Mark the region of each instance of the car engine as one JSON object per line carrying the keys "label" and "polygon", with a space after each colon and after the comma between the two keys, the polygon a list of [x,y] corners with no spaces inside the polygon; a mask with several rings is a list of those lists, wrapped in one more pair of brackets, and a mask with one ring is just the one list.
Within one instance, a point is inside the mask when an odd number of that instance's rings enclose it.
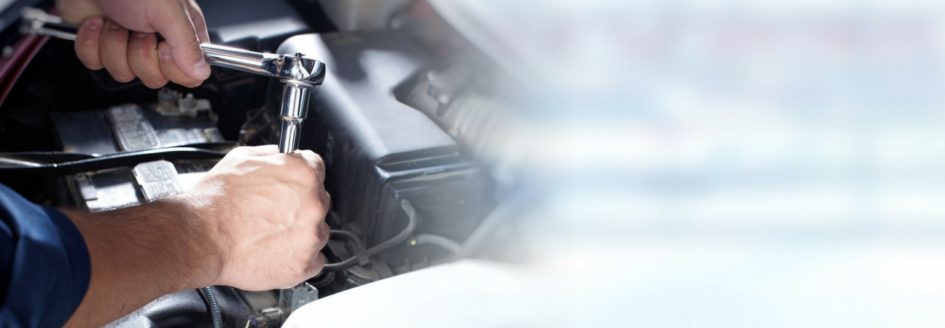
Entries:
{"label": "car engine", "polygon": [[[292,289],[252,292],[220,286],[178,292],[164,296],[110,325],[116,327],[167,327],[209,325],[252,327],[278,327],[294,309],[320,298],[383,279],[476,254],[478,240],[491,233],[495,225],[483,223],[502,198],[516,188],[517,146],[508,135],[516,114],[519,85],[489,53],[451,25],[435,2],[421,0],[388,2],[289,0],[255,1],[200,0],[213,42],[255,51],[288,54],[302,53],[325,63],[327,70],[323,84],[313,89],[299,147],[321,154],[327,166],[326,188],[333,198],[327,221],[332,229],[331,240],[324,250],[329,262],[319,275]],[[0,109],[0,181],[36,203],[60,207],[76,207],[99,211],[138,205],[188,190],[233,146],[275,144],[279,137],[281,86],[276,80],[215,67],[211,78],[193,90],[171,84],[160,90],[150,90],[137,81],[119,84],[103,71],[87,71],[76,58],[70,41],[19,33],[10,14],[21,10],[18,4],[4,10],[2,95]],[[51,9],[49,2],[33,0],[32,7]]]}

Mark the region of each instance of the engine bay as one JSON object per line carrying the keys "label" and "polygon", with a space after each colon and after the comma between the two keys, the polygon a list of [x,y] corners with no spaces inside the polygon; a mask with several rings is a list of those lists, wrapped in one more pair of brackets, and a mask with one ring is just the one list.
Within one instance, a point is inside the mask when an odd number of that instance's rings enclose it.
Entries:
{"label": "engine bay", "polygon": [[[515,87],[499,66],[455,30],[426,1],[400,1],[373,8],[358,2],[289,1],[245,2],[201,1],[213,42],[258,51],[293,54],[298,52],[323,61],[328,69],[323,84],[313,90],[299,146],[322,155],[327,169],[325,185],[332,198],[327,221],[331,229],[331,240],[323,251],[329,261],[319,275],[292,289],[252,292],[217,286],[168,294],[110,325],[117,327],[167,327],[205,325],[221,321],[223,326],[278,327],[294,309],[318,299],[393,276],[474,255],[473,240],[488,234],[484,220],[514,183],[514,174],[493,159],[512,152],[503,136],[505,117],[515,101],[510,90]],[[138,205],[188,190],[234,146],[275,144],[279,136],[280,84],[275,80],[214,67],[212,77],[194,90],[172,84],[155,91],[137,82],[117,83],[104,71],[87,71],[75,57],[71,42],[49,38],[23,41],[9,25],[1,39],[10,49],[38,43],[0,106],[0,181],[37,204],[102,211]]]}

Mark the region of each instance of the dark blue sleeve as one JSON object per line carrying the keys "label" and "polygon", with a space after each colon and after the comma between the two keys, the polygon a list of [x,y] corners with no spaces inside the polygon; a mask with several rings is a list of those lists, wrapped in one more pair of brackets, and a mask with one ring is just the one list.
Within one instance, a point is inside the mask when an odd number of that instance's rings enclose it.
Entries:
{"label": "dark blue sleeve", "polygon": [[78,230],[66,216],[55,209],[31,203],[0,183],[0,327],[61,327],[75,311],[87,291],[90,277],[90,260],[87,248]]}

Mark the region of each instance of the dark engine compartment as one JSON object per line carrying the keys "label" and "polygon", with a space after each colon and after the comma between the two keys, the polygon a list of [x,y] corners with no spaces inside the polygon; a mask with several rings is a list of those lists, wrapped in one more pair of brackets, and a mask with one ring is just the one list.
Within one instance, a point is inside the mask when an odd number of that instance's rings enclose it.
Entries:
{"label": "dark engine compartment", "polygon": [[[214,42],[260,51],[303,54],[326,62],[329,71],[322,86],[314,89],[300,147],[320,153],[327,165],[326,187],[333,197],[328,222],[334,232],[325,252],[331,264],[305,286],[283,291],[247,292],[225,287],[184,291],[164,296],[112,325],[172,327],[210,324],[210,311],[218,304],[225,326],[277,326],[296,305],[382,279],[455,259],[462,254],[465,240],[478,229],[495,202],[498,186],[489,166],[476,159],[463,137],[486,126],[486,115],[455,115],[485,111],[474,103],[454,101],[472,94],[487,98],[491,91],[474,81],[496,78],[486,62],[465,60],[475,56],[475,48],[460,45],[452,34],[448,45],[411,34],[409,28],[338,32],[316,3],[308,1],[246,2],[259,11],[219,0],[201,1]],[[273,143],[278,137],[279,84],[268,79],[217,68],[205,84],[192,90],[170,85],[161,91],[147,89],[136,81],[126,84],[115,83],[104,71],[89,72],[77,61],[69,41],[49,40],[31,61],[0,108],[0,181],[35,202],[56,206],[75,206],[98,210],[133,205],[183,190],[231,146]],[[40,170],[26,168],[16,163],[68,162],[85,160],[93,165]],[[422,26],[430,25],[429,9],[420,0],[405,8],[401,17],[424,12]],[[206,108],[188,116],[185,109]]]}

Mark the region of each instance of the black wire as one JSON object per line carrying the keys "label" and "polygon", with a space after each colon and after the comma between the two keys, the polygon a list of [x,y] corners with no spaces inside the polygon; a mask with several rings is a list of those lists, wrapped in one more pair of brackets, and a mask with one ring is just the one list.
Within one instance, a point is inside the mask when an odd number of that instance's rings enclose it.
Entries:
{"label": "black wire", "polygon": [[222,319],[222,314],[220,306],[212,287],[205,287],[200,289],[204,292],[205,297],[208,302],[210,312],[211,316],[212,328],[223,328]]}
{"label": "black wire", "polygon": [[342,236],[352,241],[355,246],[356,250],[355,249],[356,255],[349,258],[345,260],[339,262],[326,264],[323,267],[325,272],[326,271],[340,270],[350,266],[355,261],[360,257],[362,257],[365,252],[363,244],[360,240],[354,233],[344,230],[331,230],[329,235],[333,236],[337,235]]}
{"label": "black wire", "polygon": [[[17,174],[26,173],[48,175],[63,175],[102,170],[120,167],[125,167],[156,160],[188,160],[219,159],[226,155],[225,151],[205,149],[190,147],[170,147],[137,151],[125,152],[103,155],[85,154],[81,155],[64,153],[24,153],[0,154],[0,174]],[[47,162],[58,160],[66,159],[65,161],[57,162]]]}
{"label": "black wire", "polygon": [[353,243],[358,252],[364,251],[363,243],[360,240],[354,233],[344,230],[334,230],[334,229],[330,231],[330,235],[333,236],[337,235],[345,237]]}
{"label": "black wire", "polygon": [[382,251],[397,245],[407,240],[414,231],[418,222],[416,211],[411,202],[405,199],[401,201],[401,206],[408,218],[408,223],[402,231],[393,237],[367,250],[367,255],[372,256]]}
{"label": "black wire", "polygon": [[412,204],[407,200],[401,200],[401,206],[407,215],[408,221],[405,227],[398,234],[391,238],[372,247],[361,253],[339,262],[327,264],[324,264],[323,271],[340,271],[354,266],[360,258],[365,258],[373,256],[383,251],[406,241],[415,231],[418,221],[416,211]]}

